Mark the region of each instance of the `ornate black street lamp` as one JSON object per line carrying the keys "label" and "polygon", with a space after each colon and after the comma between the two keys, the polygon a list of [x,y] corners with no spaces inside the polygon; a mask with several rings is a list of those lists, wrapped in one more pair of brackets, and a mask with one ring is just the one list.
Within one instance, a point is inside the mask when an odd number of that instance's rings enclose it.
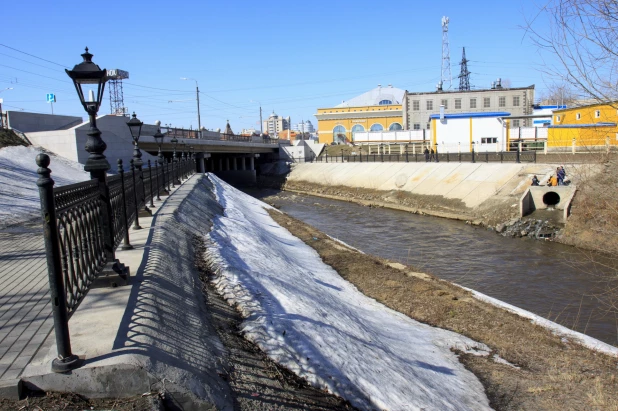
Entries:
{"label": "ornate black street lamp", "polygon": [[106,69],[101,70],[99,66],[92,62],[92,56],[87,47],[82,55],[84,61],[74,66],[73,70],[65,70],[69,77],[72,79],[82,105],[89,116],[90,128],[88,134],[88,140],[85,147],[86,151],[90,154],[85,165],[84,170],[90,172],[92,178],[97,178],[101,174],[105,176],[110,166],[104,154],[103,154],[107,147],[106,143],[100,138],[101,134],[96,125],[96,115],[102,102],[105,84],[108,79]]}
{"label": "ornate black street lamp", "polygon": [[[111,167],[104,154],[107,147],[106,143],[101,139],[101,133],[96,124],[96,117],[103,98],[105,84],[108,78],[106,69],[102,69],[92,61],[92,56],[87,47],[82,55],[83,61],[74,66],[73,70],[65,70],[67,74],[72,80],[81,103],[89,117],[90,128],[87,134],[88,138],[84,149],[89,153],[84,169],[90,173],[92,179],[98,180],[99,196],[102,205],[101,222],[101,234],[103,238],[105,260],[105,264],[99,276],[119,275],[125,281],[129,280],[129,270],[115,259],[114,242],[113,214],[107,181],[107,172]],[[66,309],[63,305],[52,304],[58,353],[58,357],[52,361],[52,372],[65,372],[79,367],[82,360],[72,354],[71,350]],[[58,296],[52,291],[52,300],[57,300]],[[45,230],[46,237],[51,234]]]}
{"label": "ornate black street lamp", "polygon": [[[157,131],[154,135],[155,140],[158,146],[158,158],[157,162],[164,172],[162,173],[163,179],[163,193],[166,194],[167,192],[166,188],[167,186],[165,178],[164,165],[164,159],[161,148],[165,135],[161,132],[160,125],[158,125]],[[157,192],[158,199],[159,201],[159,193]]]}
{"label": "ornate black street lamp", "polygon": [[127,126],[129,127],[132,138],[134,142],[133,163],[139,174],[138,178],[141,185],[140,199],[144,204],[144,210],[151,215],[151,211],[148,207],[146,203],[145,192],[146,189],[144,183],[143,167],[142,154],[138,147],[138,143],[141,135],[141,131],[143,124],[136,116],[135,112],[134,112],[131,119],[127,122]]}
{"label": "ornate black street lamp", "polygon": [[[175,184],[180,184],[180,182],[176,175],[177,173],[177,169],[178,165],[177,164],[178,160],[176,151],[178,140],[176,137],[176,131],[174,128],[174,133],[173,137],[170,141],[173,145],[172,169],[172,187],[175,187]],[[174,168],[176,168],[176,173],[174,172]]]}
{"label": "ornate black street lamp", "polygon": [[134,149],[133,153],[134,165],[140,169],[143,165],[143,161],[141,160],[142,154],[138,146],[139,139],[141,135],[141,129],[143,124],[136,116],[135,112],[134,112],[131,119],[126,123],[129,128],[134,144]]}

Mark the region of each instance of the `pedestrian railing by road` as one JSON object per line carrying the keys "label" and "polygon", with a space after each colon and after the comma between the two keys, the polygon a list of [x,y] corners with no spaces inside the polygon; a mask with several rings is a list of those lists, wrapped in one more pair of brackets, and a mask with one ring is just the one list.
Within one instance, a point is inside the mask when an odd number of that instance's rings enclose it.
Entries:
{"label": "pedestrian railing by road", "polygon": [[154,199],[160,200],[160,194],[169,192],[170,188],[195,172],[196,167],[194,158],[183,158],[168,162],[161,160],[144,168],[135,166],[132,159],[128,173],[124,171],[122,161],[118,160],[118,174],[101,181],[96,179],[56,188],[49,169],[50,159],[46,154],[39,154],[36,159],[40,178],[36,181],[39,187],[44,228],[46,254],[59,359],[52,367],[52,371],[61,372],[74,368],[76,364],[70,364],[72,356],[68,331],[68,319],[86,295],[94,282],[107,269],[128,281],[128,272],[115,257],[115,249],[122,243],[121,249],[131,249],[129,230],[131,224],[140,229],[138,221],[140,210],[149,211],[148,205],[153,206]]}
{"label": "pedestrian railing by road", "polygon": [[500,162],[498,163],[510,162],[521,163],[519,162],[536,163],[537,151],[508,151],[506,152],[477,152],[455,153],[445,153],[431,154],[426,157],[424,153],[380,154],[332,155],[324,154],[314,158],[306,159],[304,157],[292,158],[293,162],[343,163],[382,162],[454,162],[465,163]]}

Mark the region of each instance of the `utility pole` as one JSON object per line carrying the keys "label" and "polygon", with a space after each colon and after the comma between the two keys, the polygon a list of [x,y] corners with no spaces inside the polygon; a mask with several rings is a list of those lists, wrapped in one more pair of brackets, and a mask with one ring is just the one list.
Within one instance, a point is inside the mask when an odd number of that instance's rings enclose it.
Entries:
{"label": "utility pole", "polygon": [[198,84],[196,79],[196,92],[197,104],[198,124],[198,138],[201,139],[202,137],[201,120],[200,109],[199,90]]}
{"label": "utility pole", "polygon": [[201,119],[200,110],[199,95],[199,91],[198,82],[197,80],[193,78],[188,78],[182,77],[179,79],[184,80],[194,80],[196,84],[196,95],[197,107],[198,127],[198,138],[200,139],[202,138]]}
{"label": "utility pole", "polygon": [[263,127],[262,112],[262,108],[260,104],[260,126],[261,134],[263,134]]}

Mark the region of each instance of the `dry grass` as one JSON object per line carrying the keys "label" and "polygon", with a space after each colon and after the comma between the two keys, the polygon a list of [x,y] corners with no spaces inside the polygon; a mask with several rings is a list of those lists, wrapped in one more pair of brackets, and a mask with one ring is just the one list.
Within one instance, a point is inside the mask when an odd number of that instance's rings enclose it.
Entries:
{"label": "dry grass", "polygon": [[[618,409],[618,388],[616,384],[618,359],[590,351],[578,345],[563,341],[543,328],[532,324],[527,320],[472,298],[467,292],[447,282],[435,278],[411,275],[386,265],[386,261],[342,247],[314,228],[283,214],[271,211],[271,216],[279,223],[316,250],[325,262],[364,293],[391,308],[421,322],[460,333],[488,345],[498,355],[519,368],[494,362],[491,358],[460,355],[461,360],[483,383],[492,406],[499,410],[525,409],[530,410],[605,410]],[[409,267],[408,271],[417,271]]]}

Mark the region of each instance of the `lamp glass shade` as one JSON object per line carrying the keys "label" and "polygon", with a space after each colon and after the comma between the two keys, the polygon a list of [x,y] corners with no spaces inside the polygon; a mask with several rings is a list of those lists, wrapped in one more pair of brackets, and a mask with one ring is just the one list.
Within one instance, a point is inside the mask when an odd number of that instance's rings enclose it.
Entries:
{"label": "lamp glass shade", "polygon": [[135,142],[138,142],[141,134],[141,130],[143,123],[138,119],[137,118],[135,113],[133,113],[131,120],[130,119],[127,123],[128,128],[129,127],[132,137]]}
{"label": "lamp glass shade", "polygon": [[93,55],[89,52],[87,47],[82,55],[84,61],[74,66],[73,70],[65,70],[68,76],[72,79],[80,100],[84,108],[88,113],[93,115],[97,113],[103,98],[105,84],[108,78],[106,69],[102,69],[92,61]]}
{"label": "lamp glass shade", "polygon": [[158,145],[161,145],[164,139],[165,136],[162,132],[161,134],[160,127],[157,131],[153,136]]}

